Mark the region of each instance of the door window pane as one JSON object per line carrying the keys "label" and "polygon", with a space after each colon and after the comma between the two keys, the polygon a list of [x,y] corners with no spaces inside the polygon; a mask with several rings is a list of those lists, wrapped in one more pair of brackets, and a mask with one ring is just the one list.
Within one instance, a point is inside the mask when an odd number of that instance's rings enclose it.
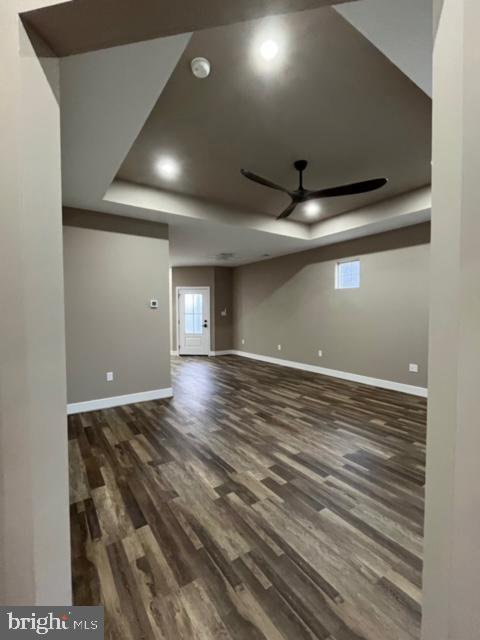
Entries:
{"label": "door window pane", "polygon": [[201,335],[203,332],[203,294],[185,294],[185,334]]}
{"label": "door window pane", "polygon": [[200,315],[196,314],[194,316],[194,333],[197,334],[202,334],[202,318]]}
{"label": "door window pane", "polygon": [[188,334],[194,333],[194,318],[193,314],[185,314],[185,332]]}
{"label": "door window pane", "polygon": [[203,295],[201,294],[195,294],[194,297],[194,313],[196,314],[203,315]]}
{"label": "door window pane", "polygon": [[188,314],[192,314],[194,311],[194,294],[185,294],[185,313]]}

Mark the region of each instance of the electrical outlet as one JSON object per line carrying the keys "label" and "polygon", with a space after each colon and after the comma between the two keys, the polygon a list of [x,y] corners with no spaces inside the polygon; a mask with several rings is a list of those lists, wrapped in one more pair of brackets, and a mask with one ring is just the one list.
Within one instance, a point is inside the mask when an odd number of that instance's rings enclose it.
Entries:
{"label": "electrical outlet", "polygon": [[158,299],[151,299],[150,302],[150,308],[153,309],[157,309],[159,308],[159,304]]}
{"label": "electrical outlet", "polygon": [[109,381],[113,381],[113,377],[114,378],[113,372],[107,372],[106,375],[106,380]]}
{"label": "electrical outlet", "polygon": [[318,350],[318,357],[322,357],[323,356],[323,352],[322,350]]}
{"label": "electrical outlet", "polygon": [[241,339],[241,344],[244,345],[245,345],[245,341],[246,342],[244,338]]}
{"label": "electrical outlet", "polygon": [[277,345],[277,350],[280,351],[282,350],[282,345],[280,344]]}
{"label": "electrical outlet", "polygon": [[418,373],[418,364],[412,363],[410,363],[409,366],[409,372]]}

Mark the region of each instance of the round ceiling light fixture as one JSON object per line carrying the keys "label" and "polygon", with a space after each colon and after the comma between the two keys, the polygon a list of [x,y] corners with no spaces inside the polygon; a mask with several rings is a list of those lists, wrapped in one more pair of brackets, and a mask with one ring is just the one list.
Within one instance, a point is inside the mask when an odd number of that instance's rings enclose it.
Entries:
{"label": "round ceiling light fixture", "polygon": [[211,65],[208,59],[201,57],[195,57],[191,62],[191,69],[194,76],[199,79],[203,79],[207,78],[210,74],[211,70]]}
{"label": "round ceiling light fixture", "polygon": [[321,205],[317,202],[319,201],[314,201],[312,200],[307,203],[304,208],[305,213],[307,217],[312,218],[316,217],[320,212],[321,210]]}
{"label": "round ceiling light fixture", "polygon": [[156,165],[156,169],[159,175],[163,178],[167,180],[175,180],[179,176],[180,172],[180,167],[177,161],[173,158],[168,156],[164,156],[157,161]]}
{"label": "round ceiling light fixture", "polygon": [[266,40],[261,44],[260,48],[260,52],[262,56],[266,61],[270,61],[274,59],[278,55],[279,51],[279,45],[273,40]]}

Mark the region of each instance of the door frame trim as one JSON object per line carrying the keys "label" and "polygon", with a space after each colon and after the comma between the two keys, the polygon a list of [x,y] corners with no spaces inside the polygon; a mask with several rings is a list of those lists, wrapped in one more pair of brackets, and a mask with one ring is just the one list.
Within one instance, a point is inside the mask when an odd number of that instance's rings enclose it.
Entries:
{"label": "door frame trim", "polygon": [[208,284],[204,286],[176,286],[175,293],[176,317],[176,350],[177,355],[180,355],[180,316],[179,312],[180,308],[179,301],[181,291],[184,290],[188,291],[195,290],[208,290],[208,303],[209,305],[208,310],[209,314],[208,341],[208,349],[206,355],[211,355],[212,335],[212,320],[211,297],[211,288]]}

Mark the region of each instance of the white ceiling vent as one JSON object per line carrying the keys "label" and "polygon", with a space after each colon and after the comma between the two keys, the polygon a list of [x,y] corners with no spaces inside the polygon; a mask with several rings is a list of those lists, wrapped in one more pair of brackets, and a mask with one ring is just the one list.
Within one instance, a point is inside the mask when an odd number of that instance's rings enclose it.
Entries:
{"label": "white ceiling vent", "polygon": [[218,254],[215,257],[217,260],[226,261],[232,260],[235,256],[235,253],[223,252]]}

